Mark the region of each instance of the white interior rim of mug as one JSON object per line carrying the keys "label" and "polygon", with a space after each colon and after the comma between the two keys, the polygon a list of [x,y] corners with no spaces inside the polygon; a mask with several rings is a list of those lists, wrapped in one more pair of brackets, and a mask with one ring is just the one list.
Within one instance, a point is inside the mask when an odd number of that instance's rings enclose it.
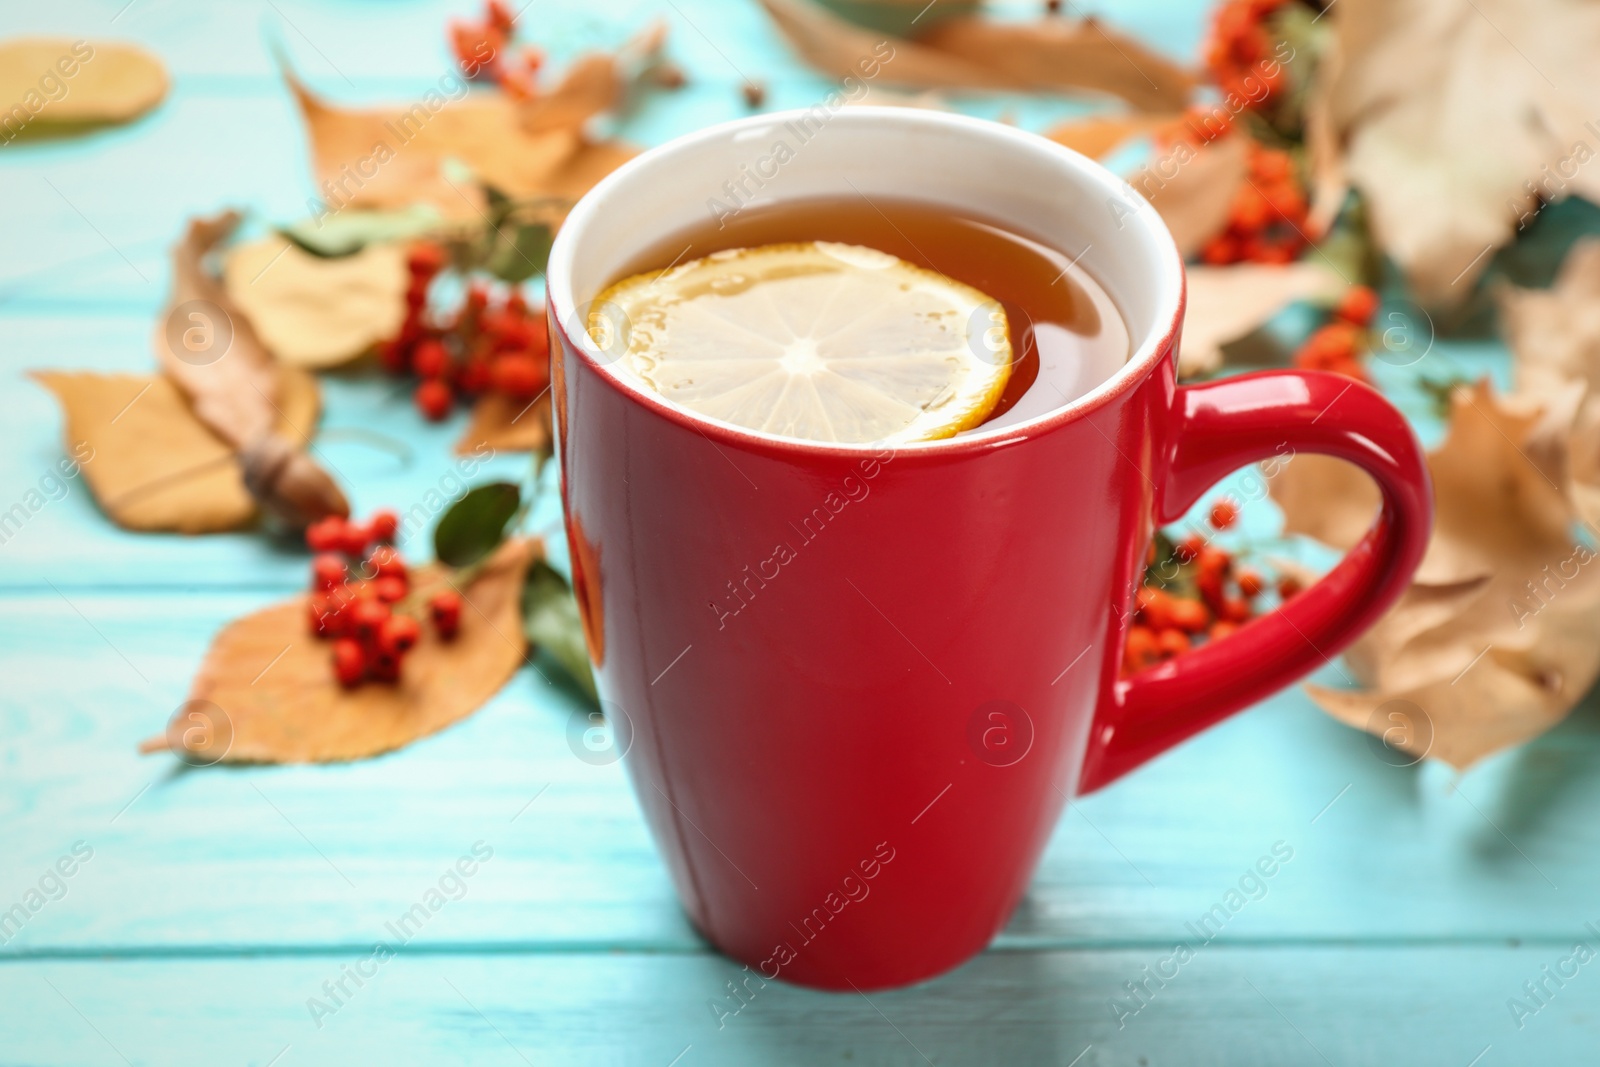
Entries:
{"label": "white interior rim of mug", "polygon": [[1106,290],[1126,321],[1133,349],[1125,366],[1089,392],[1032,419],[937,440],[896,444],[896,450],[933,451],[1024,437],[1034,428],[1072,419],[1123,391],[1147,372],[1177,328],[1184,290],[1183,264],[1170,234],[1154,208],[1126,181],[1086,157],[1037,135],[992,122],[949,113],[907,108],[818,106],[811,109],[768,113],[710,127],[647,150],[603,179],[580,200],[561,227],[548,258],[547,285],[551,312],[567,336],[596,368],[631,396],[732,437],[824,451],[874,451],[882,445],[811,441],[768,433],[717,420],[662,397],[619,368],[592,342],[586,326],[589,304],[633,258],[665,238],[747,206],[852,194],[943,204],[1001,223],[1073,257]]}

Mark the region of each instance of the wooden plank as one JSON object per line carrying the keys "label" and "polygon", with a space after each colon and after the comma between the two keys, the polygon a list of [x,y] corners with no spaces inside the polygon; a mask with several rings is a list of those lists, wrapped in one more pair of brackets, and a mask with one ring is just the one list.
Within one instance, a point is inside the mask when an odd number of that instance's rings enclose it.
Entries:
{"label": "wooden plank", "polygon": [[[1570,942],[1518,946],[1247,949],[1208,946],[1181,965],[1164,962],[1170,949],[987,954],[946,977],[912,989],[867,994],[823,993],[751,978],[740,1002],[728,990],[746,976],[722,958],[705,955],[549,955],[461,957],[405,951],[383,962],[368,962],[373,950],[294,958],[0,964],[0,997],[23,1027],[9,1029],[0,1061],[29,1065],[136,1064],[504,1063],[640,1065],[644,1067],[852,1062],[889,1065],[1038,1064],[1079,1067],[1161,1064],[1226,1067],[1396,1063],[1425,1067],[1590,1061],[1600,1031],[1588,963],[1516,1025],[1507,1001],[1528,998],[1522,987],[1571,954]],[[1146,981],[1149,967],[1170,975],[1139,1004],[1123,983]],[[357,966],[368,974],[359,988],[344,972]],[[336,1005],[322,984],[346,983]]]}
{"label": "wooden plank", "polygon": [[[176,709],[213,629],[272,594],[153,591],[136,596],[48,590],[0,599],[0,774],[8,872],[3,908],[80,839],[96,850],[64,898],[43,908],[0,953],[138,951],[168,947],[361,945],[477,839],[497,849],[467,903],[426,931],[427,941],[450,945],[643,945],[682,949],[698,944],[682,918],[618,766],[594,767],[576,758],[566,731],[582,722],[582,704],[525,670],[477,717],[393,756],[346,766],[183,770],[169,757],[137,757],[132,750]],[[1290,692],[1188,744],[1066,813],[1003,944],[1013,946],[1163,944],[1217,903],[1281,840],[1295,857],[1239,911],[1222,936],[1243,942],[1305,940],[1567,938],[1593,918],[1581,889],[1600,878],[1600,728],[1591,705],[1550,735],[1457,779],[1440,767],[1398,769],[1383,762],[1365,736],[1331,721]]]}

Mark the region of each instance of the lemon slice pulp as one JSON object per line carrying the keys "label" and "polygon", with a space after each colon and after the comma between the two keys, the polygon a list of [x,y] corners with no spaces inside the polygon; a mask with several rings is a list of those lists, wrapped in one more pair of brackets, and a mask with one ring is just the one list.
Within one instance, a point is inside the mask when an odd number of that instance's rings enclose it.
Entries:
{"label": "lemon slice pulp", "polygon": [[1011,371],[1012,351],[1003,306],[977,289],[877,250],[855,245],[810,241],[736,249],[624,279],[603,292],[590,307],[587,325],[592,340],[648,388],[681,406],[725,423],[781,436],[836,443],[896,443],[948,437],[983,421],[999,400]]}

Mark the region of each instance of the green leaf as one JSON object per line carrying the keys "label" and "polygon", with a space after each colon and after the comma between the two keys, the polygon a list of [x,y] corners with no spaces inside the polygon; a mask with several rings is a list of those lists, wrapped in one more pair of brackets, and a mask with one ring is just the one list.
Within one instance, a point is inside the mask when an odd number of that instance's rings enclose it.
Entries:
{"label": "green leaf", "polygon": [[521,494],[516,483],[497,482],[474,487],[446,511],[435,528],[434,539],[435,556],[438,560],[452,567],[463,567],[479,561],[505,540],[507,524],[519,509]]}
{"label": "green leaf", "polygon": [[490,231],[483,267],[496,277],[507,282],[516,283],[544,274],[553,239],[551,227],[544,221],[520,222],[512,218]]}
{"label": "green leaf", "polygon": [[522,598],[524,633],[530,642],[549,653],[580,688],[593,700],[598,700],[578,607],[567,580],[544,561],[540,559],[530,567]]}
{"label": "green leaf", "polygon": [[280,234],[306,252],[322,258],[332,258],[353,254],[369,244],[390,242],[422,236],[441,228],[442,218],[432,207],[418,206],[406,210],[389,212],[349,211],[334,212],[321,219],[305,219],[277,229]]}

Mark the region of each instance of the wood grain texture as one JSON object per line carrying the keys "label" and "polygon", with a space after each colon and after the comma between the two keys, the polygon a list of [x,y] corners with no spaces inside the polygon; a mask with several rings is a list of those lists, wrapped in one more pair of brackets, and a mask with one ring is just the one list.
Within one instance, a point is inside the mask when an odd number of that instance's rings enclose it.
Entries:
{"label": "wood grain texture", "polygon": [[[1361,736],[1288,692],[1179,749],[1065,813],[1022,906],[990,952],[940,981],[866,1000],[769,985],[719,1029],[712,1008],[739,970],[707,950],[683,917],[619,765],[592,766],[574,756],[568,730],[587,725],[575,695],[525,668],[478,714],[402,752],[349,766],[194,769],[133,751],[179,704],[214,632],[305,583],[305,556],[260,535],[135,536],[117,532],[71,484],[0,541],[0,912],[22,903],[26,921],[0,927],[0,1064],[299,1063],[925,1064],[1470,1064],[1584,1062],[1599,1035],[1588,967],[1517,1030],[1506,1004],[1600,920],[1600,718],[1591,700],[1549,736],[1458,776],[1436,767],[1394,768]],[[187,215],[237,203],[264,222],[300,217],[313,190],[302,136],[267,46],[277,39],[315,88],[345,103],[405,100],[444,69],[443,22],[474,4],[279,1],[200,5],[69,0],[7,8],[0,31],[122,37],[152,47],[174,74],[170,98],[141,122],[81,139],[0,146],[0,373],[0,514],[24,497],[59,458],[59,417],[45,392],[22,378],[30,366],[147,373],[150,329],[167,293],[166,249]],[[753,1],[549,0],[537,6],[538,34],[557,59],[621,40],[654,14],[666,16],[690,87],[651,99],[620,130],[643,145],[743,112],[741,79],[765,81],[771,107],[814,104],[830,83],[798,65]],[[524,457],[494,457],[466,475],[449,449],[467,420],[425,425],[395,384],[332,374],[317,451],[352,493],[355,510],[416,506],[465,479],[523,478]],[[1148,1004],[1119,1028],[1112,1006],[1279,841],[1295,853]],[[493,850],[377,973],[318,1028],[307,1008],[474,848]],[[1195,54],[1204,6],[1140,0],[1103,8],[1106,19],[1179,60]],[[1042,129],[1095,103],[984,96],[960,99],[961,109]],[[1505,375],[1499,346],[1453,344],[1430,354],[1446,368]],[[1409,415],[1425,416],[1426,397],[1380,366]],[[548,479],[533,524],[550,532],[559,518]],[[1276,522],[1271,507],[1245,509],[1243,528],[1262,534]],[[410,553],[427,556],[421,526]]]}
{"label": "wood grain texture", "polygon": [[[727,984],[744,976],[722,958],[710,955],[542,954],[507,956],[416,953],[408,950],[382,964],[364,963],[373,949],[246,961],[161,960],[0,965],[0,996],[29,1027],[6,1041],[5,1062],[50,1065],[117,1062],[214,1065],[225,1047],[235,1063],[289,1063],[711,1065],[857,1063],[903,1067],[1015,1064],[1100,1067],[1182,1064],[1188,1067],[1286,1067],[1392,1063],[1429,1067],[1560,1062],[1600,1036],[1591,995],[1573,983],[1517,1029],[1505,1004],[1539,968],[1564,956],[1569,946],[1525,944],[1519,947],[1204,949],[1120,1023],[1111,1003],[1137,1004],[1122,987],[1161,960],[1161,950],[990,952],[946,977],[912,989],[871,995],[821,993],[752,981],[738,1014]],[[337,1009],[314,1022],[308,999],[333,1005],[323,986],[359,964],[371,975],[360,988],[347,978]]]}

